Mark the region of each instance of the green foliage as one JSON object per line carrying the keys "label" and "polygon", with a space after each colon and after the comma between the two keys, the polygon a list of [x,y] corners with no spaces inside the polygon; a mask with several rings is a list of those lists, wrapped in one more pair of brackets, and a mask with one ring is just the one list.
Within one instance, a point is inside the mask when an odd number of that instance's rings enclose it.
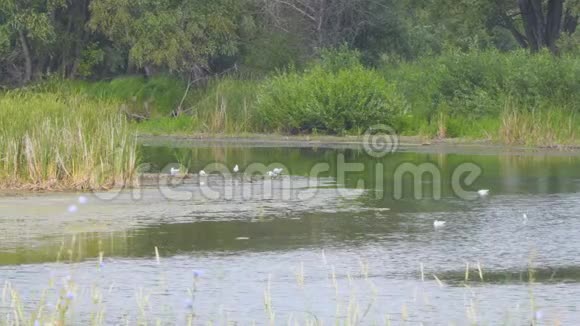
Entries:
{"label": "green foliage", "polygon": [[166,67],[171,70],[187,70],[196,64],[205,62],[208,57],[219,54],[233,55],[237,50],[237,20],[241,10],[240,1],[228,0],[205,1],[201,0],[191,1],[166,1],[148,0],[144,1],[128,0],[92,0],[91,5],[92,16],[90,24],[93,30],[99,31],[108,36],[110,40],[126,48],[133,62],[139,66],[152,65]]}
{"label": "green foliage", "polygon": [[148,120],[140,123],[135,123],[135,126],[138,130],[141,133],[153,135],[168,135],[193,134],[199,131],[199,124],[196,119],[190,116],[182,116],[178,117],[160,117],[152,120]]}
{"label": "green foliage", "polygon": [[111,100],[124,105],[132,112],[142,114],[149,113],[155,116],[168,116],[179,104],[181,98],[185,92],[186,87],[186,83],[180,80],[166,76],[157,76],[149,79],[134,76],[128,77],[117,78],[110,81],[92,82],[68,81],[64,81],[60,79],[55,79],[40,85],[43,90],[69,94],[81,93],[91,98],[99,100]]}
{"label": "green foliage", "polygon": [[274,30],[268,30],[260,32],[256,38],[250,40],[245,44],[242,45],[242,56],[243,70],[252,73],[257,73],[262,75],[270,73],[276,70],[280,70],[292,65],[300,67],[304,65],[307,56],[306,51],[298,36],[293,34],[282,33]]}
{"label": "green foliage", "polygon": [[574,90],[580,89],[580,60],[573,56],[554,57],[547,51],[534,55],[522,50],[508,53],[502,53],[495,50],[466,52],[451,52],[439,57],[425,58],[413,63],[408,63],[382,68],[386,78],[397,85],[397,91],[401,93],[409,103],[412,119],[407,118],[403,119],[403,132],[412,133],[416,132],[425,133],[431,136],[450,137],[495,138],[501,126],[497,117],[501,115],[507,103],[521,111],[523,115],[533,112],[543,112],[547,110],[565,108],[567,112],[580,112],[580,93]]}
{"label": "green foliage", "polygon": [[254,119],[256,96],[258,85],[257,81],[245,79],[236,79],[227,77],[210,80],[208,84],[197,90],[187,98],[188,106],[192,112],[193,118],[199,123],[198,131],[213,133],[243,133],[252,131],[255,127],[255,123],[260,123]]}
{"label": "green foliage", "polygon": [[501,124],[498,130],[498,138],[502,143],[511,144],[537,146],[557,146],[573,144],[577,143],[578,137],[580,133],[580,121],[577,114],[578,109],[564,106],[558,103],[546,102],[540,106],[531,110],[527,107],[523,107],[517,101],[507,100],[501,115]]}
{"label": "green foliage", "polygon": [[283,73],[270,79],[263,84],[258,91],[257,110],[257,117],[264,131],[279,131],[292,133],[317,132],[336,134],[342,134],[346,132],[354,132],[359,133],[376,124],[384,124],[393,125],[397,117],[402,114],[406,106],[404,100],[397,93],[393,84],[388,83],[375,71],[366,69],[359,65],[335,71],[326,70],[320,64],[303,73],[291,72]]}
{"label": "green foliage", "polygon": [[9,188],[54,189],[71,189],[86,190],[125,184],[131,181],[137,160],[136,144],[124,116],[120,114],[115,103],[107,101],[94,101],[79,95],[25,91],[15,91],[0,94],[0,186]]}
{"label": "green foliage", "polygon": [[491,50],[489,51],[475,51],[468,53],[449,53],[440,57],[423,59],[416,63],[409,63],[394,67],[388,67],[384,69],[385,76],[397,84],[399,90],[410,102],[413,111],[434,118],[437,112],[443,111],[450,116],[459,115],[476,119],[486,116],[499,115],[507,98],[512,96],[524,105],[533,108],[547,101],[565,104],[579,103],[580,95],[576,90],[580,88],[580,61],[571,55],[557,58],[546,52],[535,55],[522,51],[506,53]]}
{"label": "green foliage", "polygon": [[327,48],[320,51],[320,58],[314,63],[320,66],[324,70],[333,72],[337,72],[343,69],[346,69],[358,67],[362,67],[361,62],[362,57],[361,52],[355,49],[350,49],[346,44],[342,44],[338,49],[331,49]]}
{"label": "green foliage", "polygon": [[103,62],[105,58],[105,54],[104,50],[100,48],[97,43],[90,44],[82,51],[77,73],[83,77],[88,77],[93,75],[93,71],[97,65]]}
{"label": "green foliage", "polygon": [[[22,2],[14,0],[2,0],[0,3],[0,54],[14,51],[22,45],[17,42],[20,33],[30,41],[45,46],[56,40],[56,35],[55,26],[50,17],[57,9],[66,5],[66,3],[59,1],[50,1],[34,0]],[[0,76],[0,83],[2,80],[2,76]],[[0,57],[0,62],[4,59]]]}

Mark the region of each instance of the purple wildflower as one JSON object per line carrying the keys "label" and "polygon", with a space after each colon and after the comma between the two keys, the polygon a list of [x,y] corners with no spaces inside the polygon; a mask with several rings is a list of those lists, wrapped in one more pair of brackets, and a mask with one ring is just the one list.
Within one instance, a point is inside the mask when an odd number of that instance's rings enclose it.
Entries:
{"label": "purple wildflower", "polygon": [[74,213],[78,211],[78,207],[75,205],[70,205],[68,208],[68,212],[70,213]]}
{"label": "purple wildflower", "polygon": [[71,300],[72,300],[76,297],[75,296],[74,292],[70,291],[69,290],[66,294],[66,299]]}

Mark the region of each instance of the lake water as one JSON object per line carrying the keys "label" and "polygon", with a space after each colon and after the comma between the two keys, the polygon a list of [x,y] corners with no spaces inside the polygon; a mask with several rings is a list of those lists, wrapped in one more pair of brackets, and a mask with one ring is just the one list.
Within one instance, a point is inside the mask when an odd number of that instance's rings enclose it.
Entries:
{"label": "lake water", "polygon": [[[580,158],[575,155],[513,152],[480,148],[463,149],[409,148],[378,158],[370,156],[361,148],[288,146],[228,142],[215,144],[176,143],[175,147],[147,145],[141,151],[149,172],[165,171],[175,162],[194,172],[203,169],[211,174],[205,178],[145,180],[141,190],[91,194],[49,194],[3,195],[0,199],[0,281],[5,285],[0,299],[1,325],[12,322],[19,309],[32,325],[36,318],[45,320],[54,314],[58,304],[67,303],[67,324],[86,324],[90,321],[112,324],[160,323],[164,325],[181,324],[266,324],[423,325],[455,324],[510,325],[572,325],[580,322]],[[222,173],[238,164],[241,170],[284,167],[283,175],[274,179]],[[430,169],[423,179],[397,173],[403,164],[423,164]],[[471,182],[454,182],[454,174],[464,166],[480,168],[481,175]],[[476,196],[477,189],[491,189],[489,196]],[[443,228],[434,228],[434,220],[446,221]],[[34,316],[41,306],[41,317]]]}

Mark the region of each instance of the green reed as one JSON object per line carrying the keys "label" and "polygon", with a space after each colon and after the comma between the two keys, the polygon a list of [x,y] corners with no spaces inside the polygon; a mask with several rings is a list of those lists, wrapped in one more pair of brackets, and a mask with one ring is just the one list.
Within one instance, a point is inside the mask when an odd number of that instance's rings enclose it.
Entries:
{"label": "green reed", "polygon": [[64,96],[59,93],[49,93],[26,91],[15,91],[0,94],[0,188],[42,190],[83,190],[109,188],[126,184],[132,179],[138,159],[136,141],[124,116],[113,102],[92,100],[82,96]]}

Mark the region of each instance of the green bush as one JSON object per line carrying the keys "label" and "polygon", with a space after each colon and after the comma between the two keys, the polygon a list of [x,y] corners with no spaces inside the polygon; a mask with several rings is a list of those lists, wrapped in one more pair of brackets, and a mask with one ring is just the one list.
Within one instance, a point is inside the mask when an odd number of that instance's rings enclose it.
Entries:
{"label": "green bush", "polygon": [[333,134],[342,134],[346,132],[359,132],[371,126],[378,124],[393,124],[405,107],[405,102],[397,93],[394,85],[387,83],[379,73],[364,68],[359,65],[334,72],[323,69],[322,66],[316,66],[304,73],[290,72],[281,74],[265,82],[258,91],[257,108],[257,118],[262,124],[264,131],[269,131],[273,130],[292,133],[317,132]]}
{"label": "green bush", "polygon": [[542,106],[547,102],[556,103],[562,106],[572,106],[579,110],[580,91],[580,60],[572,56],[556,57],[547,52],[532,55],[523,50],[506,53],[492,50],[466,53],[448,53],[438,57],[425,58],[415,62],[385,68],[384,73],[388,79],[397,85],[397,89],[409,101],[412,113],[424,115],[431,123],[440,112],[453,117],[465,117],[475,119],[499,115],[508,99],[514,99],[520,103],[519,107],[533,109]]}
{"label": "green bush", "polygon": [[97,100],[112,100],[118,103],[125,104],[131,112],[143,114],[148,112],[154,117],[165,116],[169,116],[170,112],[178,106],[187,86],[183,80],[165,76],[157,76],[150,78],[146,78],[139,76],[128,76],[118,78],[108,81],[93,82],[83,81],[76,81],[55,79],[41,84],[40,90],[70,94],[80,93]]}
{"label": "green bush", "polygon": [[322,49],[319,56],[320,56],[319,60],[314,61],[314,67],[318,65],[323,69],[327,71],[335,72],[339,72],[341,70],[359,67],[361,67],[362,54],[358,50],[354,49],[349,49],[346,45],[342,45],[342,46],[336,49],[333,48],[329,49]]}

